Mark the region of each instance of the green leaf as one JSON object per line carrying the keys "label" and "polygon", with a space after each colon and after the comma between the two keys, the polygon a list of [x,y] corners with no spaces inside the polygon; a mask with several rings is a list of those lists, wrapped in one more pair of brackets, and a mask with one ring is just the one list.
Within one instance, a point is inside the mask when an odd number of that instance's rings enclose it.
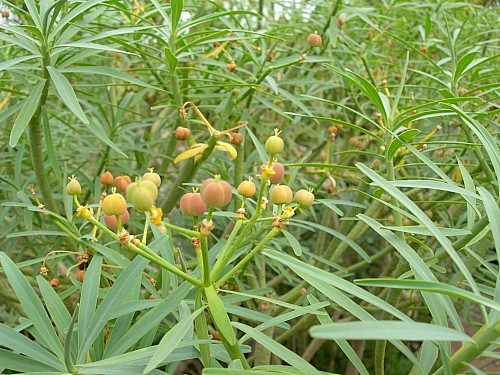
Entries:
{"label": "green leaf", "polygon": [[179,23],[183,9],[184,5],[184,1],[182,0],[171,0],[171,8],[172,30],[172,34],[175,34],[175,32]]}
{"label": "green leaf", "polygon": [[164,50],[168,65],[169,65],[170,74],[174,74],[176,68],[178,63],[178,59],[177,58],[173,53],[169,47],[165,47],[165,49]]}
{"label": "green leaf", "polygon": [[305,375],[322,375],[319,371],[298,355],[276,341],[256,329],[237,322],[233,322],[233,326],[237,328],[259,343],[264,347],[296,369],[301,371]]}
{"label": "green leaf", "polygon": [[52,319],[61,335],[64,334],[67,330],[71,320],[71,316],[63,302],[54,289],[45,278],[40,275],[36,278],[38,283],[41,294],[45,302],[45,305]]}
{"label": "green leaf", "polygon": [[109,146],[118,153],[125,157],[126,158],[128,158],[128,155],[124,153],[120,147],[119,147],[113,142],[111,140],[102,128],[101,126],[96,123],[92,120],[85,124],[87,128],[100,140]]}
{"label": "green leaf", "polygon": [[425,323],[390,321],[376,321],[374,322],[356,322],[336,323],[314,326],[309,330],[311,337],[322,339],[332,340],[340,338],[352,340],[394,340],[423,341],[427,340],[436,341],[457,341],[474,342],[470,337],[458,331],[445,327]]}
{"label": "green leaf", "polygon": [[143,374],[147,374],[161,364],[173,351],[182,340],[189,330],[192,330],[193,321],[206,307],[202,307],[192,313],[192,314],[181,320],[171,329],[165,334],[158,345],[157,349],[144,370]]}
{"label": "green leaf", "polygon": [[87,10],[94,7],[100,3],[101,3],[107,0],[88,0],[81,3],[64,16],[58,23],[57,21],[57,25],[50,34],[50,38],[54,38],[63,31],[66,25],[72,22],[76,18],[83,14]]}
{"label": "green leaf", "polygon": [[500,313],[500,304],[494,302],[487,298],[477,295],[466,290],[449,285],[430,281],[410,280],[406,280],[386,278],[374,278],[372,279],[361,279],[353,281],[358,285],[384,287],[401,289],[414,290],[428,291],[447,295],[459,299],[465,300],[489,307]]}
{"label": "green leaf", "polygon": [[[37,295],[24,276],[14,263],[5,253],[0,252],[0,262],[11,285],[28,318],[30,319],[34,327],[44,339],[50,348],[62,360],[64,353],[62,345],[54,329],[45,309]],[[2,337],[2,344],[5,345],[4,340]]]}
{"label": "green leaf", "polygon": [[[382,229],[386,229],[394,231],[403,232],[421,235],[425,235],[430,236],[432,234],[428,228],[421,226],[381,226]],[[452,228],[445,228],[437,227],[440,232],[445,236],[460,236],[472,234],[469,230]]]}
{"label": "green leaf", "polygon": [[282,230],[282,232],[288,241],[293,250],[295,255],[297,256],[301,256],[302,254],[302,249],[300,244],[298,240],[289,232],[285,230]]}
{"label": "green leaf", "polygon": [[453,81],[456,85],[462,76],[463,73],[466,69],[474,60],[478,53],[476,50],[475,52],[471,52],[465,55],[461,58],[458,60],[457,65],[453,73]]}
{"label": "green leaf", "polygon": [[248,125],[246,128],[245,126],[245,130],[249,135],[260,158],[262,163],[269,160],[269,156],[267,154],[263,145],[262,144],[250,128]]}
{"label": "green leaf", "polygon": [[207,301],[210,312],[220,334],[223,336],[230,346],[236,345],[236,340],[232,329],[230,320],[223,303],[219,296],[218,296],[214,286],[212,285],[204,288]]}
{"label": "green leaf", "polygon": [[66,335],[65,339],[64,352],[64,358],[66,367],[68,372],[75,373],[77,370],[74,365],[72,355],[72,348],[73,340],[72,340],[75,322],[78,315],[79,304],[77,304],[73,313]]}
{"label": "green leaf", "polygon": [[29,372],[50,372],[55,370],[54,368],[25,356],[2,348],[0,348],[0,367],[4,369],[12,370],[23,374]]}
{"label": "green leaf", "polygon": [[0,63],[0,72],[8,69],[20,63],[31,59],[38,58],[41,56],[37,55],[30,55],[28,56],[24,56],[17,58],[10,59],[2,63]]}
{"label": "green leaf", "polygon": [[401,141],[402,140],[407,142],[414,138],[414,137],[420,133],[420,131],[416,129],[408,129],[397,135],[396,138],[394,138],[389,146],[387,153],[389,160],[390,158],[391,160],[395,153],[403,144]]}
{"label": "green leaf", "polygon": [[42,79],[35,86],[25,101],[17,117],[11,130],[9,142],[9,146],[12,148],[16,146],[21,136],[29,124],[39,104],[44,86],[45,86],[46,80]]}
{"label": "green leaf", "polygon": [[66,105],[84,124],[88,124],[89,122],[80,105],[77,98],[72,86],[65,76],[55,68],[50,66],[45,67],[49,73],[58,93],[60,98]]}

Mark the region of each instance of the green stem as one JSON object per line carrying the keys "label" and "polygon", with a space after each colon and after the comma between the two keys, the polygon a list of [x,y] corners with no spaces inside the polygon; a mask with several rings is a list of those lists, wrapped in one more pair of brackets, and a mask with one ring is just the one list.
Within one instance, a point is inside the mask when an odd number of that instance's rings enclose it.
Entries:
{"label": "green stem", "polygon": [[234,274],[240,270],[252,259],[255,254],[263,248],[263,246],[281,231],[279,228],[273,228],[248,254],[217,282],[215,283],[215,287],[218,288],[234,275]]}
{"label": "green stem", "polygon": [[[453,374],[461,373],[472,361],[478,357],[493,343],[497,340],[500,335],[500,320],[494,324],[490,326],[486,324],[472,337],[475,342],[467,342],[450,358],[452,371]],[[441,375],[445,373],[444,368],[440,367],[433,375]]]}
{"label": "green stem", "polygon": [[177,226],[164,221],[163,222],[163,223],[167,229],[183,234],[189,237],[200,238],[200,233],[196,231],[187,229],[182,227]]}
{"label": "green stem", "polygon": [[202,273],[202,278],[203,286],[207,287],[211,285],[210,278],[210,268],[208,252],[208,245],[207,236],[202,234],[200,238],[201,246],[201,250],[200,248],[203,265],[200,269]]}
{"label": "green stem", "polygon": [[235,225],[229,237],[221,250],[217,259],[211,272],[211,276],[210,278],[212,282],[216,281],[223,269],[230,259],[226,256],[226,252],[236,236],[240,229],[243,223],[243,220],[238,220]]}

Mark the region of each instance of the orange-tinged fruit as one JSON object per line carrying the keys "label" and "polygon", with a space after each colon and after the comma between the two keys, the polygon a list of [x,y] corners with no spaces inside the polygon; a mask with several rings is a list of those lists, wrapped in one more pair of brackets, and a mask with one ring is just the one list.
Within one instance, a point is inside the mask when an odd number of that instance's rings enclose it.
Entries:
{"label": "orange-tinged fruit", "polygon": [[227,68],[229,72],[234,72],[236,70],[237,66],[234,62],[232,62],[227,64]]}
{"label": "orange-tinged fruit", "polygon": [[176,128],[175,133],[175,139],[179,141],[187,140],[188,139],[190,134],[190,130],[189,129],[185,127],[180,126]]}
{"label": "orange-tinged fruit", "polygon": [[241,195],[246,198],[252,197],[256,192],[256,187],[254,183],[251,181],[247,180],[240,183],[237,189],[237,192]]}
{"label": "orange-tinged fruit", "polygon": [[51,286],[55,288],[58,287],[59,287],[60,284],[58,279],[56,278],[52,278],[54,279],[51,279],[49,283],[50,283]]}
{"label": "orange-tinged fruit", "polygon": [[201,197],[201,193],[194,192],[192,193],[188,193],[184,194],[180,201],[180,208],[182,215],[187,216],[201,216],[206,212],[207,208]]}
{"label": "orange-tinged fruit", "polygon": [[120,190],[124,192],[131,183],[131,179],[129,176],[125,175],[123,176],[118,176],[114,179],[114,183],[116,187]]}
{"label": "orange-tinged fruit", "polygon": [[66,186],[66,193],[69,195],[77,195],[81,194],[81,186],[79,182],[76,178],[71,178],[67,185]]}
{"label": "orange-tinged fruit", "polygon": [[226,206],[230,202],[232,197],[232,193],[231,186],[225,181],[221,180],[217,178],[211,178],[204,181],[200,189],[201,198],[208,208],[220,208]]}
{"label": "orange-tinged fruit", "polygon": [[106,196],[102,203],[102,209],[105,215],[116,215],[121,216],[126,212],[127,208],[127,203],[124,197],[119,193],[113,193]]}
{"label": "orange-tinged fruit", "polygon": [[[105,213],[104,217],[104,221],[106,225],[109,229],[116,230],[117,228],[117,224],[116,217],[113,215],[106,215]],[[130,216],[130,215],[127,209],[124,214],[120,215],[120,223],[123,225],[129,222]]]}
{"label": "orange-tinged fruit", "polygon": [[320,47],[322,43],[322,39],[321,36],[316,33],[311,33],[313,34],[309,34],[307,38],[307,44],[312,47]]}
{"label": "orange-tinged fruit", "polygon": [[305,209],[310,207],[314,202],[315,197],[313,193],[307,190],[303,189],[301,189],[295,193],[295,200],[300,207]]}
{"label": "orange-tinged fruit", "polygon": [[101,184],[106,185],[112,185],[114,180],[113,175],[108,171],[107,171],[103,174],[102,174],[100,178]]}
{"label": "orange-tinged fruit", "polygon": [[273,187],[273,188],[270,195],[272,203],[277,205],[280,204],[288,204],[292,202],[293,198],[293,194],[291,188],[286,185],[277,185]]}
{"label": "orange-tinged fruit", "polygon": [[76,275],[76,279],[80,282],[83,282],[85,278],[86,272],[82,270],[80,271],[78,271]]}
{"label": "orange-tinged fruit", "polygon": [[243,137],[242,134],[236,133],[231,133],[230,136],[230,143],[236,146],[240,146],[243,141]]}

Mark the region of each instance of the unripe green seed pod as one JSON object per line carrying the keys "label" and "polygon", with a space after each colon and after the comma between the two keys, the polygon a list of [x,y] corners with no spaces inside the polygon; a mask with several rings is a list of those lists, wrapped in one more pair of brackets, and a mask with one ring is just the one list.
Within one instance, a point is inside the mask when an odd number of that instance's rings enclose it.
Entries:
{"label": "unripe green seed pod", "polygon": [[300,207],[306,209],[310,207],[313,203],[315,198],[313,193],[307,190],[303,189],[301,189],[295,193],[295,200]]}
{"label": "unripe green seed pod", "polygon": [[[273,162],[271,167],[274,171],[275,173],[271,175],[270,174],[269,181],[273,184],[278,184],[282,182],[284,178],[285,172],[284,167],[281,163],[275,162]],[[262,164],[267,166],[270,162],[266,162]]]}
{"label": "unripe green seed pod", "polygon": [[81,194],[81,186],[77,179],[76,178],[72,178],[66,186],[66,193],[69,195],[77,195]]}
{"label": "unripe green seed pod", "polygon": [[130,184],[127,188],[126,194],[128,199],[134,206],[134,207],[140,211],[148,211],[152,206],[158,195],[158,190],[156,186],[152,181],[146,180],[142,180]]}
{"label": "unripe green seed pod", "polygon": [[152,182],[156,185],[157,188],[159,188],[161,184],[161,180],[160,176],[156,173],[152,172],[152,169],[151,171],[144,174],[142,178],[143,182],[144,180],[148,180]]}
{"label": "unripe green seed pod", "polygon": [[220,180],[216,178],[211,178],[204,181],[200,189],[201,198],[208,208],[218,208],[226,206],[231,200],[232,196],[231,186],[226,181]]}
{"label": "unripe green seed pod", "polygon": [[180,203],[180,208],[182,215],[187,216],[200,216],[204,214],[207,208],[201,197],[201,193],[187,193],[181,198]]}
{"label": "unripe green seed pod", "polygon": [[237,192],[241,195],[246,198],[250,198],[251,197],[256,193],[256,187],[254,183],[251,181],[247,180],[240,183],[237,189]]}
{"label": "unripe green seed pod", "polygon": [[270,155],[274,155],[278,154],[282,152],[284,148],[284,142],[279,136],[275,135],[273,135],[268,138],[265,143],[265,151]]}
{"label": "unripe green seed pod", "polygon": [[293,194],[291,188],[285,185],[277,185],[273,187],[273,188],[270,195],[272,203],[277,205],[280,204],[288,204],[292,202],[293,198]]}
{"label": "unripe green seed pod", "polygon": [[104,199],[102,203],[102,209],[105,215],[119,215],[117,216],[123,215],[126,211],[127,203],[125,199],[121,194],[117,193],[112,193],[114,194],[107,195]]}

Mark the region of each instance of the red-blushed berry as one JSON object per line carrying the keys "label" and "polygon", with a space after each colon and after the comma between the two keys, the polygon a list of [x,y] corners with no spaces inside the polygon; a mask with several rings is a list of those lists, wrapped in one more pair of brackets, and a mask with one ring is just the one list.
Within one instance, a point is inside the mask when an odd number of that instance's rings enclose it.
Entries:
{"label": "red-blushed berry", "polygon": [[185,127],[180,126],[176,128],[175,133],[175,139],[179,141],[187,140],[188,139],[190,135],[190,131],[189,129]]}
{"label": "red-blushed berry", "polygon": [[256,192],[256,188],[255,184],[251,181],[247,180],[240,183],[237,189],[237,192],[242,196],[246,198],[249,198],[253,196]]}
{"label": "red-blushed berry", "polygon": [[[116,230],[117,228],[117,224],[116,217],[113,215],[106,215],[105,213],[104,217],[104,221],[106,225],[109,229]],[[130,216],[130,215],[127,209],[124,214],[120,215],[120,223],[123,225],[129,222]]]}
{"label": "red-blushed berry", "polygon": [[226,206],[230,202],[232,197],[232,193],[231,186],[226,181],[220,180],[217,175],[216,178],[211,178],[204,181],[200,189],[201,198],[208,208],[220,208]]}
{"label": "red-blushed berry", "polygon": [[114,185],[120,190],[124,192],[126,191],[126,189],[131,182],[131,178],[127,175],[122,175],[124,176],[117,176],[114,180]]}
{"label": "red-blushed berry", "polygon": [[105,173],[101,175],[100,180],[102,185],[112,185],[114,180],[113,175],[108,171],[105,172]]}
{"label": "red-blushed berry", "polygon": [[187,193],[183,195],[180,201],[180,208],[182,215],[187,216],[201,216],[206,212],[207,208],[201,197],[201,194],[197,192]]}
{"label": "red-blushed berry", "polygon": [[[272,162],[271,168],[275,173],[270,175],[269,180],[272,184],[278,184],[282,182],[284,178],[285,172],[284,166],[280,163],[276,162]],[[262,164],[264,165],[262,166],[266,166],[270,163],[266,162]]]}
{"label": "red-blushed berry", "polygon": [[322,43],[322,39],[321,36],[316,33],[312,33],[308,35],[307,40],[307,44],[312,47],[320,47]]}
{"label": "red-blushed berry", "polygon": [[59,287],[60,283],[58,279],[56,278],[52,278],[49,283],[50,283],[51,286],[55,288]]}
{"label": "red-blushed berry", "polygon": [[82,270],[80,271],[78,271],[75,278],[80,282],[83,282],[85,278],[86,274],[86,272]]}

